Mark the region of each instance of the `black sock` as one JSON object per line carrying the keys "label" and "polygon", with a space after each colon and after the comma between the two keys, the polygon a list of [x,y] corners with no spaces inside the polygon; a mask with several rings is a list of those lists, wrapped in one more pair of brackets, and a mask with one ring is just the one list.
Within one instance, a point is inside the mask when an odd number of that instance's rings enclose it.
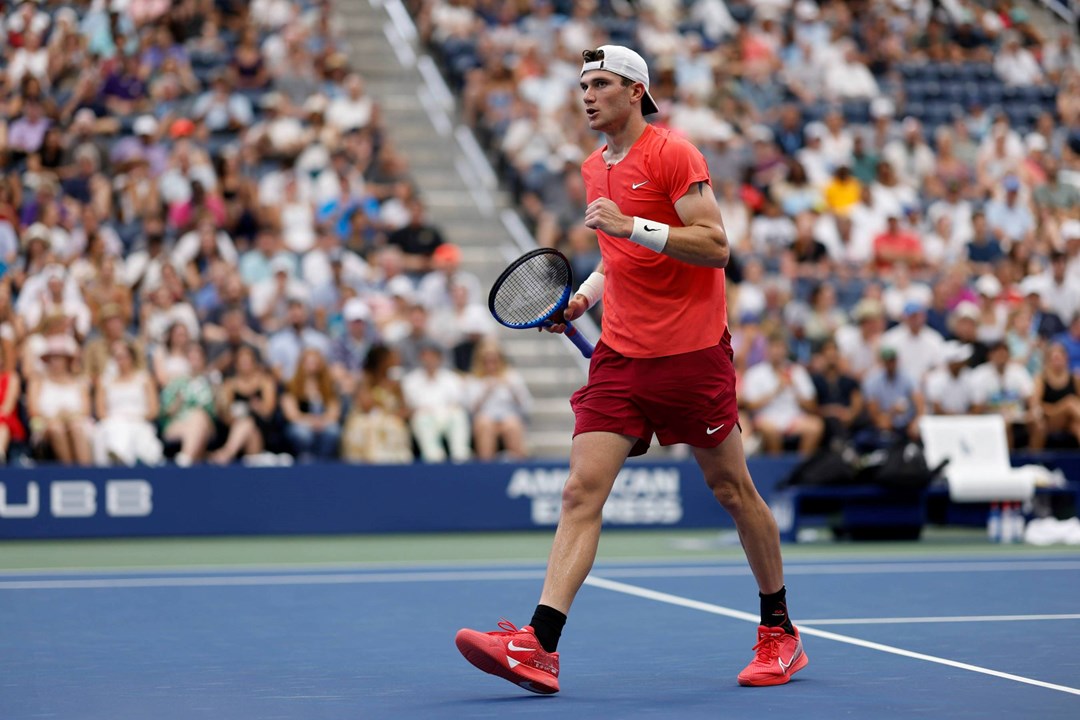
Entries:
{"label": "black sock", "polygon": [[542,647],[548,652],[555,652],[564,626],[567,618],[565,614],[554,608],[542,604],[537,606],[530,623]]}
{"label": "black sock", "polygon": [[761,616],[761,624],[768,627],[781,627],[789,634],[794,634],[794,628],[788,616],[786,601],[786,586],[775,593],[766,595],[759,592]]}

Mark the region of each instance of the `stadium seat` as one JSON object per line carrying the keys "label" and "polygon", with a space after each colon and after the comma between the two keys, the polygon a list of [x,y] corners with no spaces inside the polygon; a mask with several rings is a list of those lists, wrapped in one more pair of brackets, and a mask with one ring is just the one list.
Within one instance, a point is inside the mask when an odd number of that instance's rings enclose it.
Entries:
{"label": "stadium seat", "polygon": [[953,501],[972,502],[1027,500],[1033,496],[1035,487],[1033,472],[1011,466],[1004,419],[1000,414],[971,416],[924,416],[918,421],[928,467],[935,467],[947,461],[943,474],[948,484],[950,497]]}

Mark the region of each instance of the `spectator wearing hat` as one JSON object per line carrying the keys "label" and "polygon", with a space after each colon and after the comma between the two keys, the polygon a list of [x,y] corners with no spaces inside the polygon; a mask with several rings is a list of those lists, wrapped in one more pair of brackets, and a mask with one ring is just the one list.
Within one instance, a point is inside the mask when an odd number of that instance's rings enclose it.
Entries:
{"label": "spectator wearing hat", "polygon": [[430,311],[449,306],[451,302],[451,285],[459,285],[465,289],[469,303],[480,303],[485,299],[480,281],[475,274],[461,269],[462,252],[460,246],[450,243],[443,243],[434,249],[431,258],[432,269],[421,278],[417,286],[417,297]]}
{"label": "spectator wearing hat", "polygon": [[85,339],[91,330],[91,313],[84,301],[80,290],[63,265],[52,264],[45,267],[40,276],[29,279],[22,289],[16,308],[31,331],[40,325],[44,317],[51,314],[60,314],[67,320],[69,332],[79,340]]}
{"label": "spectator wearing hat", "polygon": [[132,134],[118,140],[109,153],[109,160],[115,172],[119,173],[128,171],[137,163],[147,163],[151,177],[159,177],[167,169],[169,154],[168,149],[158,141],[159,124],[156,118],[150,114],[139,116],[133,123]]}
{"label": "spectator wearing hat", "polygon": [[988,360],[971,371],[970,380],[974,400],[973,413],[978,414],[998,413],[1004,417],[1010,449],[1017,447],[1016,432],[1018,427],[1027,431],[1028,445],[1034,449],[1042,449],[1045,439],[1045,432],[1040,412],[1033,403],[1034,382],[1030,373],[1019,363],[1012,360],[1006,343],[1002,340],[989,345]]}
{"label": "spectator wearing hat", "polygon": [[884,308],[879,300],[871,298],[863,298],[854,307],[851,314],[854,324],[848,324],[837,329],[835,337],[840,354],[845,363],[845,370],[861,382],[870,370],[876,366],[878,359],[878,350],[882,335],[885,331],[886,321]]}
{"label": "spectator wearing hat", "polygon": [[924,385],[924,393],[927,412],[934,415],[965,415],[970,413],[974,405],[974,398],[970,380],[971,368],[967,365],[972,355],[972,347],[954,340],[948,340],[945,345],[943,356],[945,364],[928,372]]}
{"label": "spectator wearing hat", "polygon": [[889,347],[898,355],[898,368],[901,373],[915,383],[921,383],[927,371],[941,363],[944,346],[944,338],[936,331],[926,326],[926,307],[918,302],[910,302],[904,307],[902,320],[898,325],[884,333],[880,345]]}
{"label": "spectator wearing hat", "polygon": [[52,336],[48,341],[42,354],[45,370],[44,375],[31,379],[27,394],[27,409],[31,425],[32,443],[47,448],[61,464],[91,465],[92,458],[90,442],[93,430],[91,415],[90,392],[88,381],[74,372],[78,346],[70,336]]}
{"label": "spectator wearing hat", "polygon": [[306,284],[294,276],[294,261],[290,254],[282,253],[274,257],[270,263],[271,277],[253,285],[250,290],[249,301],[250,309],[264,332],[273,333],[284,325],[288,305],[295,301],[305,307],[310,299],[310,290]]}
{"label": "spectator wearing hat", "polygon": [[329,356],[331,374],[342,395],[351,396],[356,389],[356,383],[370,348],[380,339],[372,321],[372,314],[366,302],[358,297],[353,297],[346,301],[342,310],[342,318],[345,324],[345,332],[333,342]]}
{"label": "spectator wearing hat", "polygon": [[1008,309],[1002,298],[1004,289],[1001,281],[994,275],[986,274],[979,277],[975,283],[975,289],[978,294],[977,303],[980,311],[979,324],[977,338],[985,344],[989,344],[1003,339],[1005,332],[1008,316]]}
{"label": "spectator wearing hat", "polygon": [[989,228],[998,234],[1006,247],[1016,243],[1029,243],[1033,239],[1035,228],[1035,219],[1026,203],[1020,200],[1021,181],[1014,175],[1007,175],[1003,182],[1004,198],[991,200],[986,207],[986,217]]}
{"label": "spectator wearing hat", "polygon": [[863,449],[873,449],[886,447],[900,440],[918,438],[918,419],[924,412],[923,396],[910,376],[901,370],[898,351],[884,339],[879,350],[881,366],[869,374],[862,384],[862,391],[865,398],[870,427],[858,433],[855,439],[857,445]]}
{"label": "spectator wearing hat", "polygon": [[122,306],[116,303],[106,303],[101,308],[96,332],[86,343],[84,357],[87,374],[91,382],[95,383],[104,375],[110,376],[116,373],[117,368],[113,358],[112,350],[116,343],[123,343],[133,348],[135,353],[136,363],[140,367],[144,364],[145,352],[141,342],[127,331],[128,323]]}
{"label": "spectator wearing hat", "polygon": [[934,172],[936,165],[936,157],[924,137],[922,124],[918,119],[908,116],[901,123],[902,138],[887,144],[882,153],[882,159],[888,162],[896,172],[900,182],[911,187],[921,187],[924,180]]}
{"label": "spectator wearing hat", "polygon": [[741,399],[747,412],[751,415],[755,430],[761,434],[765,452],[776,454],[781,452],[788,441],[797,441],[799,452],[809,455],[818,447],[824,432],[824,422],[817,414],[817,403],[813,381],[803,366],[791,362],[788,357],[788,339],[781,333],[769,338],[766,361],[758,363],[749,368],[743,377]]}

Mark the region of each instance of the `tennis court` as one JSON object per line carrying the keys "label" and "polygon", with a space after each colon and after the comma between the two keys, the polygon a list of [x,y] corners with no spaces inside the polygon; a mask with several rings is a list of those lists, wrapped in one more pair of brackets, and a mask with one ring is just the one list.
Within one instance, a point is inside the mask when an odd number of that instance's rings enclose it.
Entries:
{"label": "tennis court", "polygon": [[530,695],[474,670],[457,654],[452,637],[460,625],[492,629],[502,614],[523,625],[536,601],[548,534],[5,543],[0,574],[0,703],[4,718],[451,718],[507,717],[624,718],[760,717],[797,710],[800,717],[1075,717],[1080,710],[1080,663],[1073,644],[1080,630],[1080,553],[986,544],[976,534],[947,533],[917,544],[810,545],[787,548],[789,590],[811,662],[787,687],[739,688],[733,678],[750,657],[757,617],[753,580],[731,537],[703,532],[617,532],[604,537],[599,563],[579,598],[561,643],[563,692],[549,697]]}

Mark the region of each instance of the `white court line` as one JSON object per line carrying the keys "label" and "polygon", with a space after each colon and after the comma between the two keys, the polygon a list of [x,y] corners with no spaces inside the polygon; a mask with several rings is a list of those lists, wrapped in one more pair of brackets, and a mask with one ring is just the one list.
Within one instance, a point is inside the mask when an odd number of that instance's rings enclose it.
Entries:
{"label": "white court line", "polygon": [[0,590],[50,590],[172,587],[219,587],[337,585],[395,583],[488,581],[493,580],[529,580],[544,579],[544,570],[498,571],[446,571],[391,573],[362,573],[229,576],[231,575],[140,577],[0,581]]}
{"label": "white court line", "polygon": [[[517,580],[543,578],[543,566],[532,569],[421,570],[400,572],[325,572],[268,573],[245,575],[211,574],[185,574],[183,569],[168,571],[148,577],[129,575],[121,577],[54,578],[19,580],[0,579],[0,590],[85,589],[118,588],[307,585],[329,585]],[[906,573],[1074,570],[1080,569],[1080,562],[1037,561],[1030,562],[920,563],[868,563],[791,565],[784,570],[789,575],[902,574]],[[683,567],[611,567],[599,569],[605,576],[625,578],[658,578],[743,576],[751,574],[745,565],[722,567],[693,566]]]}
{"label": "white court line", "polygon": [[1038,614],[1034,615],[993,615],[971,616],[935,616],[913,617],[853,618],[810,619],[800,619],[800,629],[804,625],[864,625],[897,624],[942,623],[987,622],[1053,621],[1072,620],[1080,620],[1080,614]]}
{"label": "white court line", "polygon": [[[799,623],[800,634],[817,637],[897,655],[943,665],[1066,693],[1080,696],[1080,689],[1046,682],[970,664],[951,660],[822,630]],[[589,576],[585,581],[587,585],[641,598],[759,624],[760,619],[757,615],[716,605],[593,576]]]}

